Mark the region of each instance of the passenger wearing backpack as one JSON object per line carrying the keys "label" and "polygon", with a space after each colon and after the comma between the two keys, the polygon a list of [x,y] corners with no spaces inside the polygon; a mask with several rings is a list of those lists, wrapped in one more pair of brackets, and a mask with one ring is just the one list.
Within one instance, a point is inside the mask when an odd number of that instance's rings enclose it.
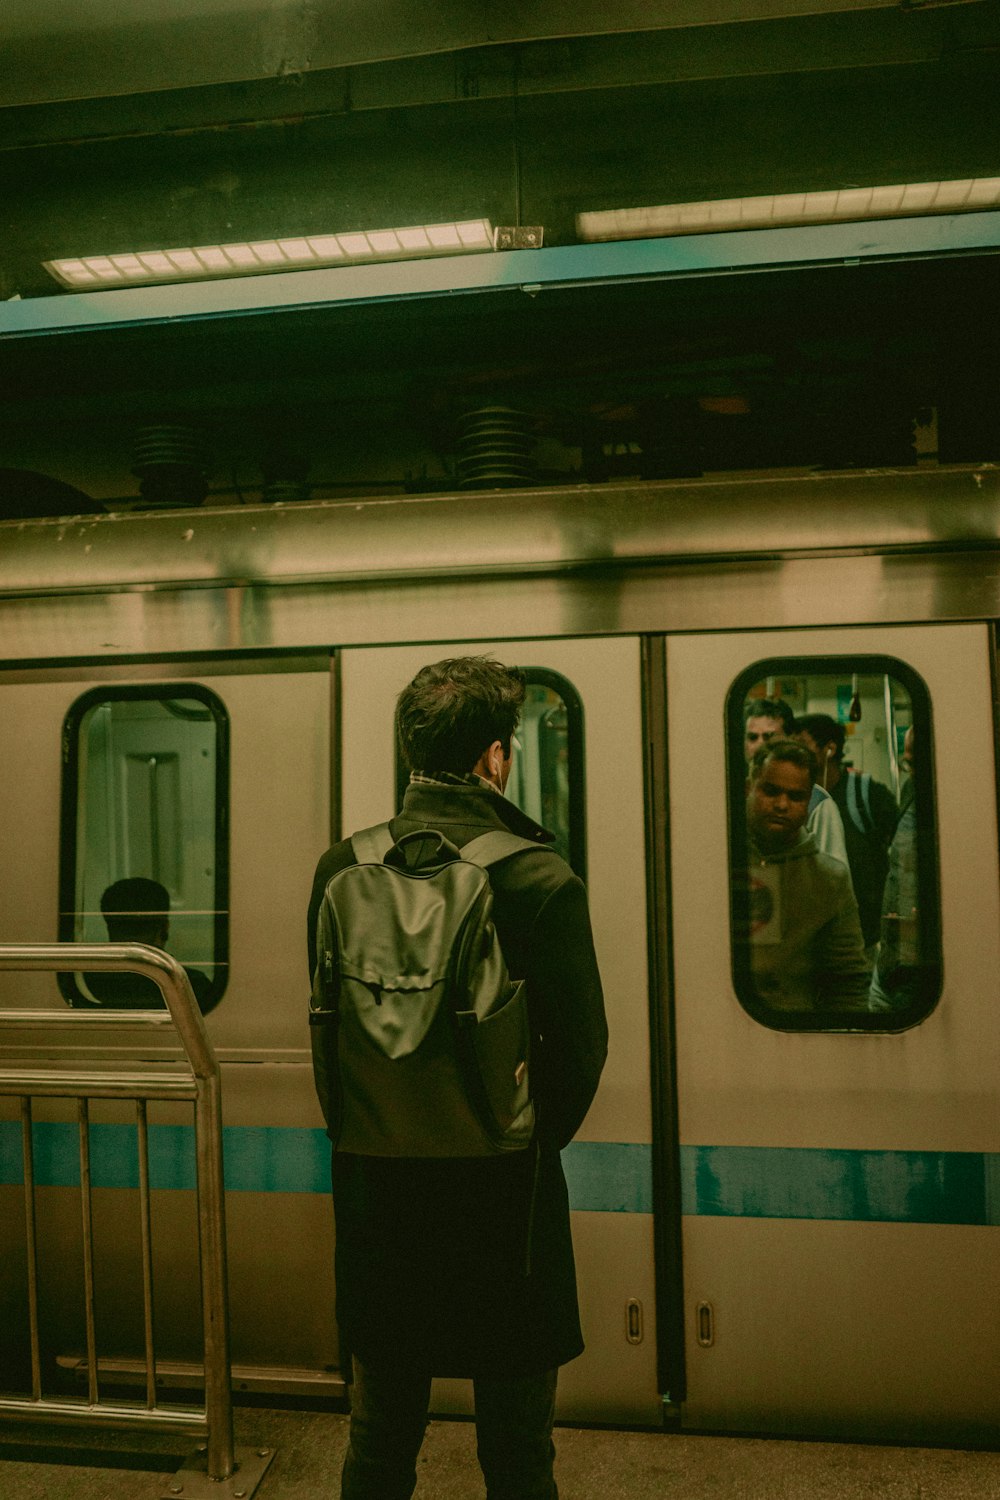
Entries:
{"label": "passenger wearing backpack", "polygon": [[567,1191],[559,1154],[580,1127],[596,1091],[607,1050],[607,1028],[584,886],[551,847],[552,837],[504,797],[525,689],[521,673],[485,658],[467,656],[426,666],[399,696],[396,732],[412,777],[398,818],[337,844],[319,861],[309,912],[312,1038],[317,1085],[333,1145],[337,1313],[343,1347],[353,1360],[351,1435],[341,1483],[344,1500],[405,1500],[413,1494],[433,1375],[473,1379],[478,1451],[489,1500],[554,1500],[552,1428],[558,1367],[582,1352]]}
{"label": "passenger wearing backpack", "polygon": [[874,967],[880,937],[883,894],[889,869],[889,848],[899,820],[899,808],[890,789],[870,775],[850,771],[841,764],[847,735],[844,726],[825,713],[803,715],[796,722],[796,737],[814,753],[819,764],[819,782],[829,793],[841,814],[849,868],[859,911],[867,962]]}

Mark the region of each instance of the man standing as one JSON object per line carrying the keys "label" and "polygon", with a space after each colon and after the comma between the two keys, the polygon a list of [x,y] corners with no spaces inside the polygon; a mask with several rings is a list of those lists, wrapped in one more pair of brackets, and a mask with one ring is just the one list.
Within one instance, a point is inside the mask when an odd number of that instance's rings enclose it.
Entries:
{"label": "man standing", "polygon": [[[167,888],[159,881],[143,877],[127,877],[115,881],[104,890],[99,901],[110,943],[141,943],[165,950],[169,939],[171,902]],[[118,1009],[164,1009],[165,1003],[160,987],[152,980],[127,971],[95,971],[84,973],[85,982],[96,1003]],[[213,983],[203,971],[183,965],[196,1001],[203,1014],[208,1014],[218,1002],[218,995],[212,998]],[[72,1003],[79,1007],[85,1002],[78,1000]]]}
{"label": "man standing", "polygon": [[[507,830],[538,845],[489,867],[496,930],[511,978],[526,980],[531,1034],[530,1066],[537,1125],[528,1149],[472,1158],[374,1157],[333,1150],[337,1308],[342,1340],[353,1359],[351,1438],[341,1481],[344,1500],[409,1500],[416,1483],[415,1462],[424,1435],[432,1376],[473,1379],[479,1456],[490,1500],[554,1500],[552,1428],[558,1367],[582,1352],[567,1191],[558,1153],[579,1128],[596,1091],[607,1050],[607,1029],[584,886],[550,846],[552,837],[504,797],[525,688],[521,674],[489,659],[468,656],[426,666],[399,696],[396,721],[400,749],[412,772],[402,811],[389,825],[394,839],[418,830],[435,829],[460,848],[490,830]],[[331,848],[318,863],[309,913],[310,974],[315,970],[315,921],[328,881],[356,861],[349,839]]]}
{"label": "man standing", "polygon": [[[918,824],[914,774],[914,730],[911,725],[905,733],[903,765],[909,776],[901,792],[899,819],[888,852],[888,871],[883,896],[879,950],[870,993],[870,1008],[874,1010],[902,1009],[920,999],[922,986],[926,984],[926,970],[922,964],[919,895],[918,863],[921,831]],[[929,947],[929,937],[922,941]]]}
{"label": "man standing", "polygon": [[888,849],[895,833],[900,813],[890,788],[870,777],[847,770],[842,763],[846,734],[845,727],[825,713],[803,715],[796,723],[796,736],[817,758],[819,784],[829,792],[841,816],[847,855],[869,963],[874,964],[879,942],[883,894],[889,867]]}
{"label": "man standing", "polygon": [[[744,755],[749,764],[762,746],[777,739],[789,740],[796,736],[796,720],[790,707],[783,699],[751,698],[744,705]],[[820,784],[813,784],[806,826],[820,851],[848,865],[848,858],[841,816],[829,793]]]}
{"label": "man standing", "polygon": [[870,971],[865,961],[857,908],[846,865],[819,851],[806,826],[816,760],[804,746],[788,740],[772,740],[759,749],[751,763],[747,804],[751,914],[750,955],[752,979],[758,999],[768,1008],[781,1011],[852,1010],[866,1009]]}
{"label": "man standing", "polygon": [[785,701],[779,698],[749,698],[744,705],[744,757],[749,763],[761,746],[774,739],[789,739],[794,731],[795,718],[793,711]]}

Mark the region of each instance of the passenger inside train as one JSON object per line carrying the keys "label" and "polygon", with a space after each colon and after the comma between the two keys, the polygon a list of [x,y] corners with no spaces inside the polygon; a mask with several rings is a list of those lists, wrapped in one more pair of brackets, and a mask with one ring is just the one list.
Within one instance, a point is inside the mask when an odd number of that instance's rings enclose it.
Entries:
{"label": "passenger inside train", "polygon": [[765,697],[750,697],[744,706],[744,754],[749,764],[761,746],[773,739],[792,737],[794,731],[795,713],[781,698]]}
{"label": "passenger inside train", "polygon": [[847,726],[838,723],[827,713],[809,713],[796,720],[795,737],[808,747],[816,757],[819,769],[819,785],[829,793],[840,815],[853,887],[858,905],[867,961],[873,968],[878,950],[882,911],[882,899],[889,867],[888,851],[899,817],[899,809],[892,791],[869,773],[848,771],[843,762]]}
{"label": "passenger inside train", "polygon": [[[741,1001],[759,1019],[780,1027],[857,1027],[862,1011],[869,1012],[868,1027],[920,1020],[935,1001],[940,979],[935,898],[932,893],[935,839],[930,777],[918,791],[914,765],[915,715],[930,708],[921,701],[922,684],[902,681],[891,673],[853,670],[867,664],[848,660],[833,672],[768,677],[738,684],[742,738],[740,761],[748,761],[745,829],[734,827],[734,976]],[[845,894],[849,894],[862,940],[861,966],[848,938]],[[831,862],[842,867],[847,883],[831,869]],[[793,744],[806,752],[804,760],[793,753]]]}
{"label": "passenger inside train", "polygon": [[[760,746],[776,738],[795,738],[797,726],[794,711],[782,698],[753,698],[748,700],[744,708],[744,752],[749,763]],[[819,849],[846,864],[848,856],[840,812],[831,795],[819,781],[814,781],[808,812],[806,828]]]}
{"label": "passenger inside train", "polygon": [[888,868],[881,913],[879,948],[869,998],[870,1009],[877,1011],[889,1011],[904,1008],[919,998],[921,980],[918,870],[917,859],[918,831],[914,776],[914,731],[912,725],[905,735],[903,764],[908,774],[901,793],[899,818],[888,851]]}
{"label": "passenger inside train", "polygon": [[775,1010],[863,1009],[866,1005],[872,972],[865,961],[857,907],[846,866],[819,850],[806,825],[817,764],[810,750],[790,739],[777,739],[760,746],[751,762],[747,809],[751,865],[751,965],[754,985],[761,1000]]}
{"label": "passenger inside train", "polygon": [[[109,943],[141,943],[166,950],[169,934],[170,896],[167,888],[158,881],[142,877],[128,877],[114,882],[101,894],[100,907],[107,929]],[[95,1003],[118,1009],[164,1009],[165,1003],[159,988],[152,980],[138,974],[94,971],[85,973],[83,977]],[[184,965],[196,1001],[203,1014],[208,1013],[218,1001],[212,994],[211,980],[201,970]]]}

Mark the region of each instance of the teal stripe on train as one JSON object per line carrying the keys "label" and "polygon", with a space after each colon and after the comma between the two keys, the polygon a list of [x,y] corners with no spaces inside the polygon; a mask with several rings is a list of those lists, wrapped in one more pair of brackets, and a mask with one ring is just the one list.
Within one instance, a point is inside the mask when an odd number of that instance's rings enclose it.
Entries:
{"label": "teal stripe on train", "polygon": [[[681,1149],[682,1210],[687,1215],[1000,1225],[1000,1154],[710,1146],[688,1146]],[[326,1193],[329,1185],[329,1144],[322,1129],[234,1125],[223,1129],[226,1185],[230,1191]],[[574,1142],[563,1154],[572,1208],[581,1212],[652,1213],[651,1149],[646,1144]],[[131,1125],[95,1123],[90,1127],[92,1178],[96,1187],[133,1188],[139,1183],[136,1133]],[[33,1135],[36,1179],[40,1186],[79,1186],[77,1125],[67,1122],[36,1122]],[[188,1126],[152,1125],[149,1130],[151,1184],[158,1189],[192,1189],[194,1184],[193,1130]],[[5,1120],[0,1123],[0,1184],[22,1182],[20,1124]]]}
{"label": "teal stripe on train", "polygon": [[[232,1191],[311,1193],[330,1191],[329,1143],[323,1130],[297,1128],[224,1126],[223,1141],[226,1187]],[[90,1127],[91,1176],[94,1187],[135,1188],[140,1180],[136,1128],[127,1124],[92,1123]],[[67,1122],[36,1122],[33,1127],[34,1173],[39,1186],[79,1186],[80,1174],[78,1125]],[[193,1189],[195,1185],[194,1133],[192,1126],[150,1125],[148,1133],[151,1186],[157,1189]],[[0,1183],[20,1183],[23,1177],[20,1122],[0,1122]]]}
{"label": "teal stripe on train", "polygon": [[984,1225],[1000,1225],[1000,1153],[693,1146],[682,1149],[682,1209],[687,1215]]}
{"label": "teal stripe on train", "polygon": [[[330,1148],[325,1132],[317,1128],[224,1126],[223,1139],[226,1187],[232,1191],[328,1193]],[[626,1143],[573,1143],[564,1154],[573,1208],[612,1212],[652,1212],[650,1147]],[[92,1123],[90,1127],[91,1178],[95,1187],[134,1188],[138,1186],[138,1152],[135,1128],[127,1124]],[[38,1186],[80,1186],[79,1128],[72,1122],[35,1122],[33,1129],[34,1171]],[[151,1125],[148,1130],[151,1185],[157,1189],[192,1189],[195,1184],[194,1136],[191,1126]],[[21,1128],[19,1122],[0,1121],[0,1185],[22,1182]]]}

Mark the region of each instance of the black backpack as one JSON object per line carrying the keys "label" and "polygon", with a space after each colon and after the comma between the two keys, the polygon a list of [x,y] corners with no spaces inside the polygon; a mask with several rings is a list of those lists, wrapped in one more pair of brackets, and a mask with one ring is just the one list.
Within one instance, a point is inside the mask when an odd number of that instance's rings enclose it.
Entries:
{"label": "black backpack", "polygon": [[529,1078],[530,1033],[524,982],[510,980],[494,927],[488,866],[538,845],[504,830],[491,831],[458,848],[436,830],[420,830],[393,841],[387,823],[352,836],[356,863],[331,877],[317,917],[317,962],[310,1015],[316,1083],[335,1148],[360,1155],[400,1157],[467,1157],[492,1155],[528,1147],[535,1128]]}

